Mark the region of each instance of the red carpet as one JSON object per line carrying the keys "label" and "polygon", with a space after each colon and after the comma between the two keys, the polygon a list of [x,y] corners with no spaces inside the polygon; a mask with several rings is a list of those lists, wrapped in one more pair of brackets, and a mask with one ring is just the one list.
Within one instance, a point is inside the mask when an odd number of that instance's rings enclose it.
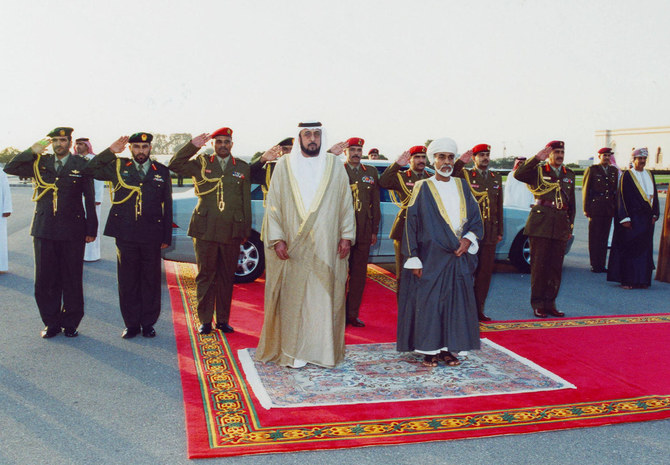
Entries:
{"label": "red carpet", "polygon": [[[246,384],[236,355],[238,349],[256,347],[263,318],[263,281],[235,286],[231,323],[237,332],[224,338],[218,330],[207,336],[197,335],[197,319],[191,312],[195,297],[194,284],[195,266],[165,261],[172,306],[184,396],[189,458],[197,458],[419,442],[533,432],[668,418],[670,413],[670,346],[665,343],[670,335],[670,314],[525,321],[495,322],[482,326],[482,336],[527,358],[575,385],[578,389],[445,400],[429,400],[341,406],[265,410],[261,408]],[[386,287],[394,284],[389,273],[371,265],[373,280],[368,281],[360,317],[368,325],[364,328],[347,328],[346,343],[353,344],[395,341],[396,319],[395,294]]]}

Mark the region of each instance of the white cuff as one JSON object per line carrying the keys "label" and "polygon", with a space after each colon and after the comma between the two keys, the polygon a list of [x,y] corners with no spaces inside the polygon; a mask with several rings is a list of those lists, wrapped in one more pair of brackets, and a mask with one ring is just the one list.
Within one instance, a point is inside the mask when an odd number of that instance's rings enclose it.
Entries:
{"label": "white cuff", "polygon": [[421,260],[417,257],[411,257],[405,262],[404,267],[404,268],[409,269],[421,269],[423,268]]}
{"label": "white cuff", "polygon": [[471,254],[475,254],[478,252],[479,248],[478,241],[476,235],[472,232],[468,232],[462,237],[471,241],[471,245],[469,247],[467,252]]}
{"label": "white cuff", "polygon": [[623,219],[620,221],[620,225],[622,223],[629,222],[631,221],[630,217],[627,217]]}

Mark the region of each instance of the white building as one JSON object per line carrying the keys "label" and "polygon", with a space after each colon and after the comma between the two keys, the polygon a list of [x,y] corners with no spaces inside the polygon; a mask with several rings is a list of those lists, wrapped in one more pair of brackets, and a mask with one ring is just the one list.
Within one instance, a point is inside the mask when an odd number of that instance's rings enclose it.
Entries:
{"label": "white building", "polygon": [[[620,167],[626,166],[630,160],[631,155],[633,150],[642,147],[647,147],[649,152],[649,157],[647,163],[647,168],[658,169],[670,169],[670,126],[655,127],[599,130],[595,132],[596,144],[595,153],[602,147],[610,147],[614,150],[617,163]],[[668,156],[664,157],[665,150],[668,150]]]}

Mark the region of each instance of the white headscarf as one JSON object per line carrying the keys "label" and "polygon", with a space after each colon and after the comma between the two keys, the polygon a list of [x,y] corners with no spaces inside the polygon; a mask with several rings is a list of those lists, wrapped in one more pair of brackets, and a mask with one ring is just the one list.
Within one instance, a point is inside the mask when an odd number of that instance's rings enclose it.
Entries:
{"label": "white headscarf", "polygon": [[434,154],[443,152],[452,153],[457,157],[458,155],[458,150],[456,142],[453,139],[446,137],[443,138],[435,139],[430,144],[427,149],[427,156],[432,165],[434,162]]}
{"label": "white headscarf", "polygon": [[[289,156],[293,173],[297,180],[304,207],[309,210],[323,177],[326,165],[326,152],[328,148],[326,140],[326,134],[322,125],[309,127],[298,127],[298,133]],[[316,130],[321,130],[321,144],[319,154],[311,157],[305,157],[302,153],[300,137],[300,132],[305,129]]]}

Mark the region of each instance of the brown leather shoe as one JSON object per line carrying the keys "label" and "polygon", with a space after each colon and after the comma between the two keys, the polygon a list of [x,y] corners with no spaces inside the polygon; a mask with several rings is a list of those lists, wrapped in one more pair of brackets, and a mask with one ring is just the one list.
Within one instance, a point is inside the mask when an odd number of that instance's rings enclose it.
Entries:
{"label": "brown leather shoe", "polygon": [[546,313],[552,316],[558,317],[562,317],[566,314],[565,313],[557,310],[558,309],[553,308],[551,309],[545,309]]}
{"label": "brown leather shoe", "polygon": [[543,309],[540,309],[538,308],[533,310],[534,314],[535,317],[540,318],[547,318],[547,315]]}

